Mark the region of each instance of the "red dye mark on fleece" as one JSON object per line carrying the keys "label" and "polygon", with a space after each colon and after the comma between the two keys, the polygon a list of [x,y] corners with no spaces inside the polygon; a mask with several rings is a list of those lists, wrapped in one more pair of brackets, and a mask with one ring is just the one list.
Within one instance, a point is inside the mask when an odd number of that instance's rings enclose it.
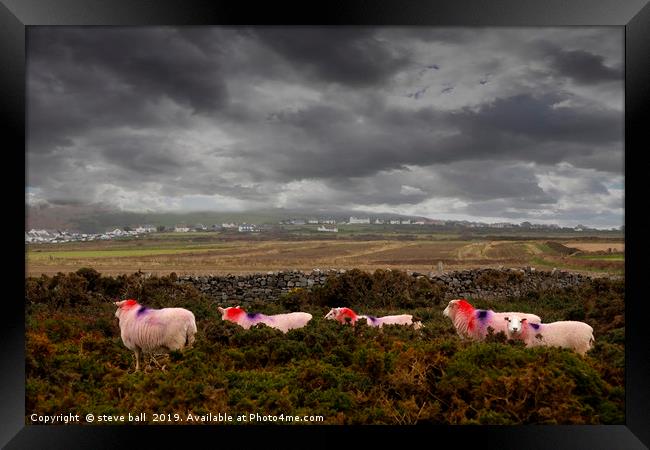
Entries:
{"label": "red dye mark on fleece", "polygon": [[245,314],[245,312],[242,308],[238,307],[232,307],[227,309],[226,310],[225,319],[230,320],[235,320],[235,321],[243,314]]}
{"label": "red dye mark on fleece", "polygon": [[337,318],[337,320],[343,323],[345,322],[345,317],[350,318],[351,321],[354,322],[358,319],[357,314],[352,310],[348,308],[341,308],[338,313]]}
{"label": "red dye mark on fleece", "polygon": [[458,302],[458,313],[462,315],[465,319],[467,323],[468,330],[471,331],[475,328],[475,308],[469,303],[463,299]]}
{"label": "red dye mark on fleece", "polygon": [[125,303],[120,307],[123,309],[129,309],[137,305],[138,305],[138,303],[137,301],[132,299],[129,299],[125,301]]}

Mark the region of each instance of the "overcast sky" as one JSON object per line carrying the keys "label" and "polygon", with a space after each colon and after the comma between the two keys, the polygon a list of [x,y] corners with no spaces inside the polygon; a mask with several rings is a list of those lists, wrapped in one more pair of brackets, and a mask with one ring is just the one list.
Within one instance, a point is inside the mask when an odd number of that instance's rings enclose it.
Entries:
{"label": "overcast sky", "polygon": [[172,211],[208,210],[235,211],[265,208],[339,208],[418,215],[439,219],[549,223],[572,226],[582,224],[605,229],[624,224],[623,28],[438,28],[190,27],[172,28],[28,27],[28,130],[26,199],[28,203],[72,204],[107,203],[125,210]]}

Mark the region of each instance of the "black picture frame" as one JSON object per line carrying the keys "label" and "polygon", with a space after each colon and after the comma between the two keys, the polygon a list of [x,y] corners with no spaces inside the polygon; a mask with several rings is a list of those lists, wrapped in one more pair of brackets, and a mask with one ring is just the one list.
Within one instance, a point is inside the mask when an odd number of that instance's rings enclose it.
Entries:
{"label": "black picture frame", "polygon": [[[172,446],[189,445],[189,438],[207,438],[209,443],[226,445],[225,436],[232,442],[248,443],[252,440],[282,439],[282,446],[306,447],[321,444],[330,447],[353,437],[420,446],[427,442],[433,445],[481,445],[489,448],[568,449],[628,449],[647,448],[650,444],[650,358],[647,316],[643,315],[645,266],[641,254],[647,247],[648,220],[644,218],[643,155],[647,148],[646,115],[650,106],[650,6],[647,0],[622,1],[618,0],[508,0],[384,1],[352,0],[295,6],[289,3],[182,0],[126,0],[114,1],[92,0],[0,0],[0,107],[3,129],[15,146],[5,148],[5,154],[17,155],[18,149],[25,144],[25,27],[40,25],[388,25],[461,26],[617,26],[625,28],[625,260],[626,284],[626,425],[586,426],[450,427],[338,427],[223,427],[214,426],[194,427],[81,426],[49,426],[25,425],[24,304],[20,301],[19,284],[24,289],[25,266],[9,263],[5,271],[15,295],[4,294],[4,322],[1,329],[3,382],[0,388],[2,403],[0,407],[0,444],[8,448],[110,448],[135,445],[133,437],[143,437],[150,446],[156,441]],[[16,210],[21,199],[17,180],[4,189]],[[17,156],[7,172],[16,173],[25,160]],[[9,221],[8,234],[15,227]]]}

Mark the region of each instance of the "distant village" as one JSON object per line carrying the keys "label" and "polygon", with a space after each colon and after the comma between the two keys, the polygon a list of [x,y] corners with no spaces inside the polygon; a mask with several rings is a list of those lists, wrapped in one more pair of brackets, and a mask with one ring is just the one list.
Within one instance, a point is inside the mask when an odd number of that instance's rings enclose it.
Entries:
{"label": "distant village", "polygon": [[[178,224],[172,227],[147,225],[127,226],[100,233],[82,233],[64,230],[53,230],[35,229],[25,232],[25,243],[57,243],[120,239],[139,236],[156,232],[173,232],[180,233],[203,232],[234,231],[242,233],[263,233],[273,229],[273,225],[263,224],[255,224],[230,222],[207,226],[201,223],[192,225]],[[535,224],[528,222],[517,224],[505,222],[487,224],[480,222],[445,220],[359,217],[351,216],[345,219],[325,218],[291,218],[279,221],[278,225],[290,227],[299,226],[311,226],[318,225],[315,231],[329,233],[338,233],[339,226],[354,225],[398,225],[464,228],[518,229],[557,231],[590,231],[594,229],[581,225],[573,227],[561,227],[555,224]],[[619,229],[612,228],[612,231],[625,230],[622,225]]]}

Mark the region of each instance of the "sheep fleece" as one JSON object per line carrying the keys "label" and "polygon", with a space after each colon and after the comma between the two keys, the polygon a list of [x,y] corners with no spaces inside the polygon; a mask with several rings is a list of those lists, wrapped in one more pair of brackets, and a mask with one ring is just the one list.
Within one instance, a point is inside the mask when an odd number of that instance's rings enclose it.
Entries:
{"label": "sheep fleece", "polygon": [[133,350],[137,347],[147,352],[179,350],[194,342],[194,335],[197,331],[194,314],[183,308],[148,309],[141,315],[137,316],[137,307],[130,310],[122,312],[120,319],[121,337],[126,347]]}
{"label": "sheep fleece", "polygon": [[592,346],[594,340],[592,327],[584,322],[574,321],[560,321],[558,322],[539,324],[537,330],[529,324],[525,325],[522,331],[522,340],[529,346],[556,346],[570,348],[581,354],[585,354]]}

